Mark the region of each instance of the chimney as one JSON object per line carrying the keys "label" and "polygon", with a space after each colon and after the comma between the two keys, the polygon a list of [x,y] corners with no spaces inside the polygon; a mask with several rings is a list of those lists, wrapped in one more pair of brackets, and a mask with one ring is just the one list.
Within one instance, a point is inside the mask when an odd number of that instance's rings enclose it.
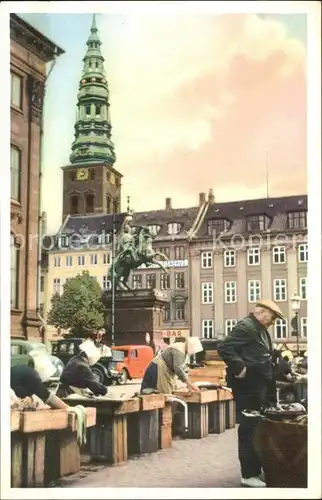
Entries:
{"label": "chimney", "polygon": [[171,210],[172,208],[172,199],[170,198],[166,198],[166,202],[165,206],[166,210]]}
{"label": "chimney", "polygon": [[203,193],[199,193],[199,206],[202,206],[206,201],[206,193],[202,192]]}
{"label": "chimney", "polygon": [[213,189],[209,189],[208,196],[208,201],[209,205],[213,205],[215,202],[215,197],[213,193]]}

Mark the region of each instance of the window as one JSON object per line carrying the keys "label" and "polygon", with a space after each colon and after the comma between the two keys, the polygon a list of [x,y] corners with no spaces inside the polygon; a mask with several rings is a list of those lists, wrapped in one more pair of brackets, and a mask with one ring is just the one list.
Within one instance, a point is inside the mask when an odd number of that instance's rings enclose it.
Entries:
{"label": "window", "polygon": [[86,213],[94,213],[94,195],[92,194],[87,194],[85,198],[85,202],[86,208],[85,207]]}
{"label": "window", "polygon": [[91,254],[90,259],[91,265],[97,265],[97,254]]}
{"label": "window", "polygon": [[220,234],[228,230],[230,224],[228,220],[224,219],[214,219],[208,221],[208,235],[212,236]]}
{"label": "window", "polygon": [[180,233],[181,225],[177,223],[169,223],[167,227],[168,234],[173,235]]}
{"label": "window", "polygon": [[106,211],[108,214],[111,213],[111,199],[110,195],[107,195],[106,198]]}
{"label": "window", "polygon": [[300,296],[302,300],[307,300],[307,277],[301,277],[299,281],[299,284]]}
{"label": "window", "polygon": [[201,255],[201,267],[205,269],[206,268],[212,268],[213,264],[213,256],[212,252],[203,252]]}
{"label": "window", "polygon": [[22,109],[22,86],[23,78],[18,75],[12,72],[11,73],[11,104],[16,107],[20,109]]}
{"label": "window", "polygon": [[176,247],[175,248],[175,260],[183,260],[185,257],[185,247],[183,246],[178,246]]}
{"label": "window", "polygon": [[80,266],[84,266],[85,264],[85,257],[83,255],[79,255],[81,256],[78,256],[78,265]]}
{"label": "window", "polygon": [[111,235],[109,232],[103,232],[98,236],[99,244],[102,245],[108,245],[110,243]]}
{"label": "window", "polygon": [[11,198],[17,201],[20,201],[21,191],[20,187],[21,185],[21,153],[19,149],[11,144],[11,151],[10,149],[11,157],[10,159],[11,163]]}
{"label": "window", "polygon": [[236,251],[231,249],[224,251],[224,267],[234,267],[236,264]]}
{"label": "window", "polygon": [[91,115],[91,106],[89,105],[88,104],[85,108],[85,112],[87,117],[90,117]]}
{"label": "window", "polygon": [[73,215],[78,214],[79,196],[77,195],[72,195],[71,198],[70,202],[71,202],[70,212],[72,216]]}
{"label": "window", "polygon": [[170,278],[169,274],[165,273],[162,273],[160,279],[160,285],[162,290],[166,290],[170,288]]}
{"label": "window", "polygon": [[249,216],[247,219],[247,223],[248,231],[263,231],[267,229],[268,227],[269,219],[264,215],[257,215],[253,216]]}
{"label": "window", "polygon": [[281,264],[286,262],[286,250],[284,246],[277,246],[273,247],[273,263],[276,264]]}
{"label": "window", "polygon": [[59,278],[55,278],[53,281],[53,292],[54,294],[59,293],[60,293],[60,280]]}
{"label": "window", "polygon": [[108,279],[108,276],[103,276],[103,289],[106,290],[111,290],[111,283]]}
{"label": "window", "polygon": [[229,319],[225,320],[225,335],[228,335],[232,330],[237,323],[237,320],[235,319]]}
{"label": "window", "polygon": [[178,289],[184,289],[185,287],[185,277],[183,272],[177,272],[179,273],[175,273],[175,288]]}
{"label": "window", "polygon": [[61,258],[59,257],[55,257],[54,260],[54,267],[60,267],[61,263]]}
{"label": "window", "polygon": [[66,256],[66,266],[71,267],[73,263],[73,261],[72,256]]}
{"label": "window", "polygon": [[118,200],[114,200],[113,203],[113,210],[115,214],[118,213]]}
{"label": "window", "polygon": [[96,105],[95,108],[95,113],[96,117],[100,117],[101,113],[101,107],[98,105]]}
{"label": "window", "polygon": [[133,281],[133,287],[134,289],[138,289],[142,288],[142,275],[138,274],[134,274],[132,279]]}
{"label": "window", "polygon": [[249,248],[247,252],[248,260],[248,265],[259,265],[260,263],[260,249],[256,247],[254,248]]}
{"label": "window", "polygon": [[305,211],[300,211],[296,212],[292,212],[288,213],[288,227],[297,229],[302,228],[306,228],[307,226],[307,212]]}
{"label": "window", "polygon": [[170,248],[168,247],[161,247],[163,248],[159,248],[158,251],[163,254],[168,258],[170,258]]}
{"label": "window", "polygon": [[287,294],[286,279],[275,279],[274,282],[274,300],[277,301],[286,301],[287,299]]}
{"label": "window", "polygon": [[301,337],[307,338],[307,317],[301,317],[300,322],[300,331]]}
{"label": "window", "polygon": [[158,225],[150,225],[148,226],[150,233],[153,235],[151,236],[156,236],[158,233],[161,227]]}
{"label": "window", "polygon": [[181,300],[177,299],[176,301],[175,299],[175,319],[178,320],[184,320],[185,310],[185,304],[183,300]]}
{"label": "window", "polygon": [[165,322],[170,321],[171,317],[171,310],[170,303],[166,303],[164,307],[163,314],[163,319]]}
{"label": "window", "polygon": [[138,358],[138,351],[136,349],[132,349],[129,354],[131,355],[128,357],[135,358],[133,359]]}
{"label": "window", "polygon": [[147,274],[146,279],[146,284],[147,288],[152,288],[153,290],[156,286],[156,275],[154,274]]}
{"label": "window", "polygon": [[15,356],[23,354],[22,346],[18,345],[14,345],[12,343],[10,347],[11,355],[14,356]]}
{"label": "window", "polygon": [[236,290],[237,286],[236,281],[229,281],[224,283],[225,297],[225,302],[228,303],[235,303],[236,301]]}
{"label": "window", "polygon": [[288,327],[286,319],[283,319],[277,318],[274,325],[274,334],[276,339],[283,339],[287,338],[288,332]]}
{"label": "window", "polygon": [[205,339],[210,339],[214,338],[214,324],[213,320],[209,319],[204,319],[206,320],[202,320],[202,337]]}
{"label": "window", "polygon": [[206,304],[209,303],[213,303],[213,283],[202,283],[202,303]]}
{"label": "window", "polygon": [[60,248],[64,248],[68,247],[69,242],[69,238],[65,235],[60,235],[59,238],[59,242],[58,244]]}
{"label": "window", "polygon": [[95,180],[95,171],[92,167],[92,169],[90,169],[90,178],[91,180]]}
{"label": "window", "polygon": [[298,258],[299,262],[308,262],[308,244],[300,244],[298,247]]}
{"label": "window", "polygon": [[45,283],[44,276],[41,276],[40,279],[40,292],[43,292],[44,290],[44,285]]}
{"label": "window", "polygon": [[261,282],[258,280],[249,280],[248,283],[248,300],[250,303],[254,303],[260,300],[261,298]]}
{"label": "window", "polygon": [[19,248],[16,243],[16,237],[11,233],[11,260],[10,262],[11,266],[11,308],[18,308],[19,279]]}
{"label": "window", "polygon": [[111,257],[110,253],[104,253],[103,256],[103,264],[110,264],[110,259],[111,261],[110,257]]}

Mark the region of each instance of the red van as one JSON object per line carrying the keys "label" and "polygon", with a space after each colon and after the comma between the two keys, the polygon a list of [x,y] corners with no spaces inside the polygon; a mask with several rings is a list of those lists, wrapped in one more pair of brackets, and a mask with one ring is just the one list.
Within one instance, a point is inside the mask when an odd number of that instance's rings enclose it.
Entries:
{"label": "red van", "polygon": [[113,350],[124,351],[124,360],[121,362],[117,362],[115,369],[121,372],[122,376],[117,382],[122,385],[128,381],[136,378],[142,378],[144,374],[147,367],[152,360],[154,356],[153,350],[150,346],[142,345],[125,345],[121,346],[113,346]]}

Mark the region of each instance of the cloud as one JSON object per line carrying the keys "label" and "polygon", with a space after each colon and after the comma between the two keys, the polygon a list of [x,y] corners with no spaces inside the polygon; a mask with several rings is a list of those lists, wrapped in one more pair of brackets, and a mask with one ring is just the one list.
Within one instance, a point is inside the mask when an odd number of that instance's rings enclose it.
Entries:
{"label": "cloud", "polygon": [[155,16],[129,17],[101,16],[99,25],[107,75],[111,93],[111,113],[115,146],[118,159],[115,166],[125,175],[123,195],[131,194],[133,208],[140,210],[161,207],[165,196],[172,196],[174,206],[195,205],[199,192],[214,188],[217,199],[232,199],[265,195],[265,151],[268,159],[270,182],[274,195],[292,194],[306,190],[306,105],[305,50],[300,41],[289,36],[284,26],[275,20],[263,19],[255,15],[235,15],[213,16]]}

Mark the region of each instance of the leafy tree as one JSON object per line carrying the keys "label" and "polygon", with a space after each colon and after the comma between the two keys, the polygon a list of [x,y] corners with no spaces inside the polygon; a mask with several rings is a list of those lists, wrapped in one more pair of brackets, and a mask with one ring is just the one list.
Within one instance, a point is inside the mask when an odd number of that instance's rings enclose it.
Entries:
{"label": "leafy tree", "polygon": [[70,336],[85,338],[102,328],[104,324],[103,307],[101,300],[102,290],[96,279],[90,275],[88,271],[84,271],[64,283],[62,295],[56,294],[51,299],[52,306],[48,316],[48,323],[61,328],[70,330]]}

